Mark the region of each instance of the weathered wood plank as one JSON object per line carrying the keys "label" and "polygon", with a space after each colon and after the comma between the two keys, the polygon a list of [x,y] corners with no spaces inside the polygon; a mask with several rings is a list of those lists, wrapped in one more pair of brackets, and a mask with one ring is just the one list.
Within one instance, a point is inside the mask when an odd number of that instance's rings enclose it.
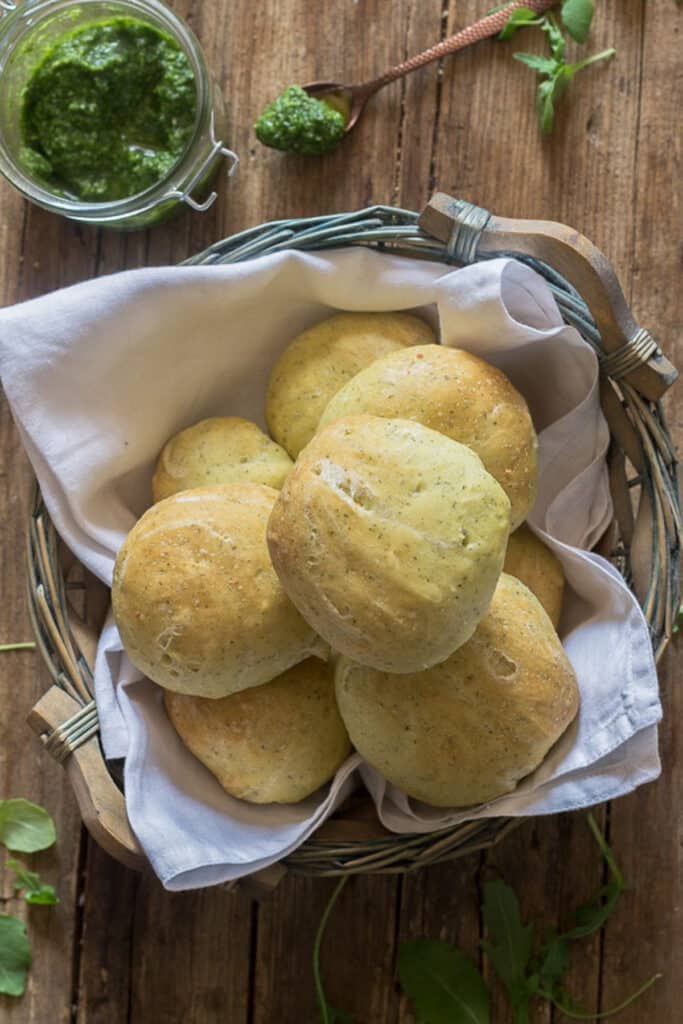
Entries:
{"label": "weathered wood plank", "polygon": [[79,966],[75,1024],[127,1024],[131,985],[133,919],[136,912],[136,897],[139,887],[139,875],[116,863],[89,838],[84,879]]}
{"label": "weathered wood plank", "polygon": [[[398,996],[392,984],[394,934],[396,926],[396,879],[357,877],[347,883],[330,918],[321,954],[321,964],[327,998],[330,1004],[346,1011],[360,1024],[396,1021]],[[257,938],[254,954],[255,980],[252,1024],[294,1024],[317,1020],[312,969],[312,950],[317,926],[335,885],[332,881],[289,876],[283,881],[270,898],[259,905]]]}
{"label": "weathered wood plank", "polygon": [[[661,779],[611,806],[610,835],[632,887],[606,931],[603,956],[601,1008],[608,1009],[657,971],[665,975],[648,994],[618,1017],[623,1024],[679,1020],[681,1012],[681,949],[683,945],[683,861],[680,838],[683,825],[683,802],[681,728],[683,717],[683,692],[681,688],[681,640],[677,638],[665,655],[660,670],[665,717],[660,729]],[[683,139],[679,130],[683,83],[679,52],[683,35],[683,16],[674,5],[643,3],[642,72],[637,162],[633,179],[631,303],[638,319],[657,335],[666,353],[680,369],[683,364],[683,301],[680,293],[683,211]],[[664,402],[676,445],[683,443],[681,388],[677,385]]]}
{"label": "weathered wood plank", "polygon": [[125,1024],[176,1024],[179,1020],[199,1024],[214,1024],[217,1020],[248,1024],[249,958],[251,935],[251,913],[249,903],[240,894],[218,887],[197,892],[171,895],[163,890],[157,880],[148,873],[142,876],[135,898],[129,905],[135,908],[134,936],[131,949],[130,1010]]}
{"label": "weathered wood plank", "polygon": [[[7,911],[27,918],[34,960],[25,997],[21,1001],[0,996],[0,1018],[8,1024],[42,1024],[48,1020],[63,1024],[70,1021],[77,959],[79,881],[78,868],[81,829],[75,801],[61,769],[43,750],[24,722],[31,707],[49,685],[49,678],[36,654],[25,652],[0,655],[0,797],[24,796],[46,806],[55,819],[58,835],[56,848],[26,859],[57,887],[61,902],[56,908],[27,908],[11,894],[11,872],[6,872],[0,887]],[[81,230],[35,207],[29,208],[3,183],[0,187],[0,276],[3,304],[19,301],[89,275],[92,264],[94,233]],[[4,599],[0,607],[0,638],[8,642],[31,638],[25,598],[24,535],[32,490],[32,476],[11,419],[4,395],[0,399],[0,519],[3,523],[0,550],[0,578],[3,582]]]}
{"label": "weathered wood plank", "polygon": [[[31,707],[50,682],[34,651],[0,653],[0,798],[23,796],[47,807],[57,823],[58,843],[53,849],[31,857],[21,855],[17,858],[37,870],[57,888],[61,902],[56,908],[28,907],[13,892],[13,872],[3,870],[4,851],[0,850],[0,905],[4,911],[27,920],[34,960],[26,994],[21,1000],[0,996],[0,1018],[4,1024],[38,1024],[51,1019],[57,1024],[67,1024],[70,1019],[73,984],[72,967],[78,885],[77,872],[80,827],[75,800],[64,782],[63,772],[41,748],[38,739],[32,738],[24,721]],[[0,551],[0,573],[4,598],[0,605],[0,642],[15,642],[32,638],[24,597],[24,532],[31,482],[29,467],[20,447],[4,398],[0,398],[0,518],[3,524]]]}
{"label": "weathered wood plank", "polygon": [[[438,939],[456,944],[480,966],[482,957],[479,945],[481,937],[480,924],[481,870],[482,856],[475,854],[452,862],[434,866],[404,877],[402,881],[395,961],[401,944],[417,938]],[[413,1024],[414,1017],[411,1004],[405,996],[401,995],[398,1024]]]}

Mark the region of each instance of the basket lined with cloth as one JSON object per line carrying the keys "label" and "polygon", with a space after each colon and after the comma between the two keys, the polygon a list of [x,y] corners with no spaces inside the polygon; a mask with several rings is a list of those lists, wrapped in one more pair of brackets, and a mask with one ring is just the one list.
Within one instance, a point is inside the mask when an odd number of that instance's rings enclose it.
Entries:
{"label": "basket lined with cloth", "polygon": [[[615,281],[603,258],[583,239],[576,254],[576,234],[558,226],[499,220],[473,206],[437,196],[420,220],[411,212],[379,207],[353,214],[265,225],[220,243],[187,263],[193,266],[218,267],[282,252],[373,249],[419,276],[419,265],[438,264],[441,276],[454,264],[482,265],[511,254],[545,278],[565,323],[572,325],[597,354],[601,365],[602,404],[612,436],[607,460],[615,517],[610,525],[598,518],[587,535],[617,567],[641,601],[655,653],[659,656],[671,631],[678,600],[677,568],[680,538],[680,517],[675,459],[657,399],[675,375],[650,336],[633,325]],[[74,783],[85,818],[98,839],[116,856],[134,862],[140,848],[128,825],[122,797],[95,737],[96,719],[92,702],[93,643],[72,607],[74,565],[64,567],[53,522],[71,511],[51,504],[51,517],[39,498],[29,528],[29,591],[36,632],[56,685],[37,706],[32,719],[56,757],[63,760]],[[379,828],[374,814],[356,796],[319,830],[288,851],[285,863],[293,869],[326,874],[368,871],[402,871],[489,845],[513,823],[503,814],[439,826],[432,822],[393,834]],[[101,552],[115,528],[115,509],[100,522],[90,569],[103,579]],[[23,422],[20,409],[14,408],[39,477],[44,469],[32,441],[37,425]],[[332,264],[322,267],[316,310],[332,305],[325,290]],[[149,314],[139,309],[126,328],[147,331]],[[249,289],[249,282],[237,273],[229,279],[229,287]],[[265,356],[253,351],[243,355],[253,366]],[[185,878],[177,886],[208,883]],[[121,288],[130,284],[131,275],[121,275]],[[262,280],[250,298],[258,302]],[[615,773],[614,761],[606,764],[606,774]],[[347,794],[341,783],[334,800]],[[392,828],[394,810],[385,818]]]}

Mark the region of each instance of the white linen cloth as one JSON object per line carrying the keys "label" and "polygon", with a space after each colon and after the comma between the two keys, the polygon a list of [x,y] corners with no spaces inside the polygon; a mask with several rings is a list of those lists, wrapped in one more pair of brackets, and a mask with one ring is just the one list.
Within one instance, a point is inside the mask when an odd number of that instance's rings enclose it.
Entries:
{"label": "white linen cloth", "polygon": [[612,515],[604,460],[609,434],[598,405],[596,356],[574,329],[565,326],[546,283],[530,269],[506,258],[459,269],[356,249],[316,254],[280,253],[233,266],[146,269],[104,277],[0,311],[0,376],[56,529],[81,561],[109,585],[115,556],[128,530],[150,502],[150,481],[157,453],[173,433],[209,415],[234,414],[263,422],[264,390],[273,361],[296,333],[338,310],[412,310],[439,328],[442,343],[470,349],[503,369],[527,398],[540,436],[540,493],[530,521],[562,560],[568,583],[560,632],[582,690],[580,716],[540,767],[511,794],[482,807],[445,813],[409,800],[353,755],[330,786],[298,805],[257,807],[231,798],[182,745],[166,717],[157,686],[139,675],[123,651],[111,617],[100,638],[95,676],[103,742],[108,758],[125,757],[126,805],[131,825],[162,884],[176,890],[215,884],[263,868],[295,848],[331,813],[361,776],[374,798],[382,823],[396,832],[431,830],[451,822],[494,815],[538,815],[590,805],[619,795],[659,775],[656,725],[661,715],[656,675],[646,624],[636,601],[614,569],[600,557],[580,551],[597,541]]}

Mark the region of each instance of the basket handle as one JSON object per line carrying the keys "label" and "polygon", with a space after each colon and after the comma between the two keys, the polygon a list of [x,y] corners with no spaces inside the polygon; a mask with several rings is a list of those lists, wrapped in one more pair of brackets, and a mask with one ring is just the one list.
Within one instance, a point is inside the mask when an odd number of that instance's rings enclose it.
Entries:
{"label": "basket handle", "polygon": [[41,738],[52,754],[62,762],[73,789],[85,825],[94,839],[112,856],[129,867],[140,870],[145,862],[139,845],[128,823],[123,796],[108,772],[95,734],[72,748],[66,749],[68,744],[61,744],[65,756],[59,753],[60,743],[50,742],[55,738],[59,740],[64,731],[64,724],[84,714],[87,710],[57,685],[53,685],[43,696],[28,715],[28,723]]}
{"label": "basket handle", "polygon": [[574,286],[587,304],[599,330],[606,356],[602,363],[603,372],[613,380],[625,380],[646,399],[657,401],[678,378],[678,372],[664,355],[652,335],[637,324],[630,310],[613,268],[603,253],[584,236],[568,226],[555,222],[504,218],[493,215],[481,208],[442,193],[436,193],[418,219],[419,226],[428,234],[446,243],[453,259],[469,264],[479,255],[506,252],[528,255],[548,264]]}

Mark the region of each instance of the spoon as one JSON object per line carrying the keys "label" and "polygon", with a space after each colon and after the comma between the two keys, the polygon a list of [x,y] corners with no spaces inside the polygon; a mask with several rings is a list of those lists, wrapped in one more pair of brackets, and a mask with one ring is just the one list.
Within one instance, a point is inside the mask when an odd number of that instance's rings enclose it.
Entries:
{"label": "spoon", "polygon": [[517,0],[488,15],[423,52],[393,67],[379,77],[360,85],[346,85],[334,82],[317,81],[302,87],[312,97],[323,100],[341,113],[346,118],[345,135],[353,129],[369,99],[384,86],[410,73],[427,64],[500,32],[506,25],[512,12],[518,7],[526,7],[540,14],[553,6],[558,0]]}

